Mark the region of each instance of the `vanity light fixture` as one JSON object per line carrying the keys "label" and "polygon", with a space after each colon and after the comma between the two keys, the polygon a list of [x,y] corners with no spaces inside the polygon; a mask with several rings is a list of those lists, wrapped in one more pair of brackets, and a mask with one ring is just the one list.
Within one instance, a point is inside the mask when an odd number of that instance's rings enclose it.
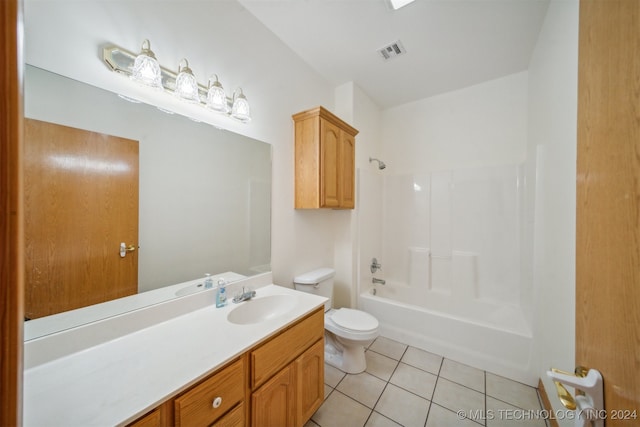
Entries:
{"label": "vanity light fixture", "polygon": [[180,99],[191,102],[200,102],[198,83],[192,71],[189,67],[187,59],[182,59],[179,64],[178,70],[178,74],[176,78],[174,93]]}
{"label": "vanity light fixture", "polygon": [[245,123],[251,121],[250,107],[247,99],[240,88],[231,98],[227,96],[216,74],[210,78],[206,87],[198,83],[186,59],[182,59],[179,64],[177,73],[160,66],[154,54],[151,50],[149,40],[144,40],[141,53],[137,55],[117,46],[108,46],[103,49],[103,59],[111,71],[126,75],[135,81],[154,88],[160,88],[182,100],[190,102]]}
{"label": "vanity light fixture", "polygon": [[142,50],[135,58],[131,73],[131,78],[135,81],[154,88],[162,88],[162,83],[160,66],[153,52],[150,48],[150,44],[149,40],[145,39],[142,44]]}
{"label": "vanity light fixture", "polygon": [[411,3],[416,0],[389,0],[390,5],[393,10],[397,10]]}
{"label": "vanity light fixture", "polygon": [[239,94],[234,93],[232,110],[231,112],[231,116],[241,121],[246,121],[250,120],[250,109],[248,101],[243,93],[241,88],[239,88]]}
{"label": "vanity light fixture", "polygon": [[[229,108],[226,95],[222,86],[218,79],[218,76],[214,74],[209,79],[207,93],[207,98],[206,103],[207,107],[215,111],[227,113],[229,112]],[[212,80],[215,76],[215,80],[213,83]]]}

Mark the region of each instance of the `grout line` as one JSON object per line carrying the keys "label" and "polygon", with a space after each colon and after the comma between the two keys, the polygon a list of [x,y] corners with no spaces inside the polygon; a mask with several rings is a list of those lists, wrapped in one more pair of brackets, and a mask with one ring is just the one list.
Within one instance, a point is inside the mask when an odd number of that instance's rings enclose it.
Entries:
{"label": "grout line", "polygon": [[[487,413],[488,402],[487,399],[487,372],[483,370],[484,384],[484,409],[486,415]],[[487,425],[487,418],[489,418],[485,416],[484,425],[486,427]]]}

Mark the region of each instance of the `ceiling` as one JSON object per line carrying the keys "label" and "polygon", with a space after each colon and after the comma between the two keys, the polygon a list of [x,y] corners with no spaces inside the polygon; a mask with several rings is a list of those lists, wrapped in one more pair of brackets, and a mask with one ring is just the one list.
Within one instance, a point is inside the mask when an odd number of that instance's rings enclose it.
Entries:
{"label": "ceiling", "polygon": [[[217,72],[226,88],[242,87],[252,103],[267,111],[271,96],[257,94],[281,93],[302,86],[317,99],[317,79],[330,88],[353,81],[380,107],[385,109],[526,70],[550,0],[418,0],[396,11],[389,7],[386,0],[51,0],[25,0],[25,59],[30,64],[116,92],[132,94],[127,81],[109,73],[100,59],[100,47],[113,43],[135,51],[145,37],[152,41],[152,47],[164,65],[174,70],[180,57],[194,58],[190,65],[198,77]],[[378,49],[397,40],[401,41],[406,50],[405,54],[385,62],[378,53]]]}
{"label": "ceiling", "polygon": [[[365,91],[380,108],[388,108],[480,83],[527,69],[548,6],[549,0],[418,0],[396,11],[392,10],[386,0],[238,0],[242,5],[310,66],[335,86],[352,81]],[[407,53],[384,62],[377,50],[398,40],[404,45]]]}

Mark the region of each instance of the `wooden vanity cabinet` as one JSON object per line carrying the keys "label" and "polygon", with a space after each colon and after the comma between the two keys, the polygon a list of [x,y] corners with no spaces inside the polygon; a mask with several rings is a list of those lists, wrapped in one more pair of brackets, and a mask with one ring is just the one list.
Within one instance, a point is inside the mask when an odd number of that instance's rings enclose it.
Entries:
{"label": "wooden vanity cabinet", "polygon": [[324,401],[324,314],[322,306],[309,315],[253,348],[200,382],[131,423],[127,427],[190,427],[195,426],[240,427],[250,426],[259,427],[302,427]]}
{"label": "wooden vanity cabinet", "polygon": [[324,313],[322,307],[310,315],[272,339],[250,352],[250,361],[251,367],[250,382],[252,391],[251,402],[251,425],[255,427],[302,427],[323,402],[324,396]]}
{"label": "wooden vanity cabinet", "polygon": [[355,205],[355,137],[358,131],[323,107],[319,107],[301,112],[292,116],[295,124],[295,209],[325,208],[344,209],[353,209]]}

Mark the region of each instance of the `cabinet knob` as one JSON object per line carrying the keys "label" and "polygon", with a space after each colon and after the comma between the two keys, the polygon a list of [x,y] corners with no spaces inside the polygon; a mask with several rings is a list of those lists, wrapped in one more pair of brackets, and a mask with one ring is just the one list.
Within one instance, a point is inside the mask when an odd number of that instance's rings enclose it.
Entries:
{"label": "cabinet knob", "polygon": [[213,400],[212,404],[213,408],[219,408],[222,403],[222,399],[221,397],[217,397]]}

